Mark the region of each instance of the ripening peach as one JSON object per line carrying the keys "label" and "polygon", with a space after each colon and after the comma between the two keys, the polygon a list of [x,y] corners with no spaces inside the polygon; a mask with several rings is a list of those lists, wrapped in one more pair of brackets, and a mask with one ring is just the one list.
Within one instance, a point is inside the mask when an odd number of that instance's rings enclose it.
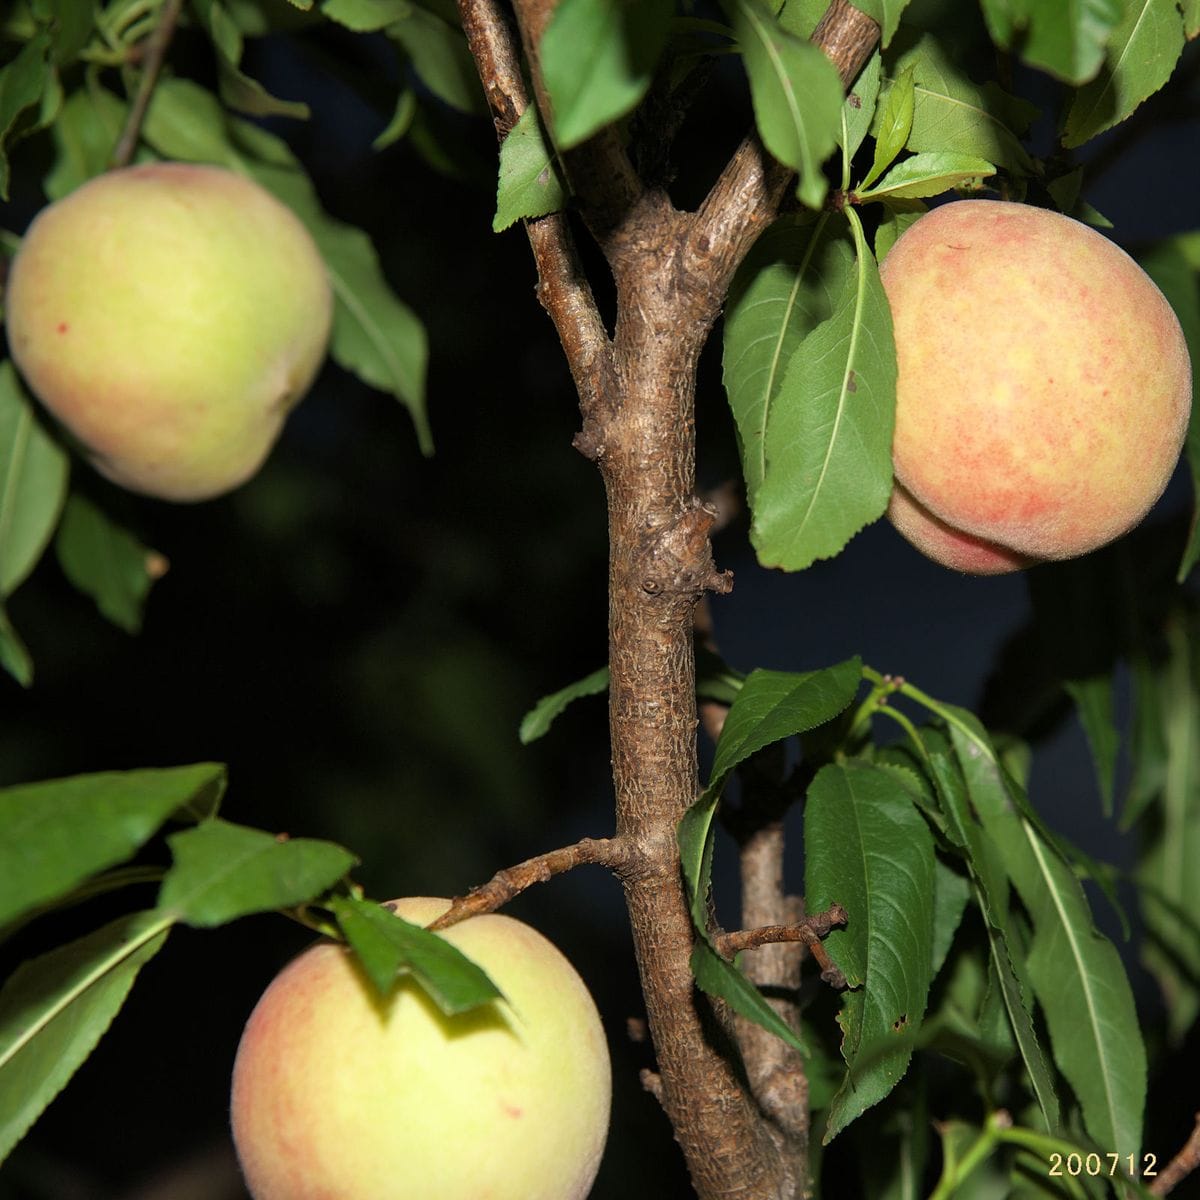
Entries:
{"label": "ripening peach", "polygon": [[292,212],[256,183],[235,172],[211,166],[164,163],[129,167],[97,177],[42,211],[31,225],[13,262],[4,302],[10,353],[32,392],[81,444],[98,471],[130,490],[176,501],[202,500],[229,491],[253,475],[269,452],[288,413],[308,389],[325,355],[332,317],[331,290],[325,267],[311,236]]}
{"label": "ripening peach", "polygon": [[1178,459],[1188,425],[1192,393],[1189,353],[1177,318],[1159,289],[1130,257],[1094,229],[1047,210],[1002,201],[964,200],[935,208],[904,231],[880,266],[892,313],[899,371],[893,456],[896,485],[888,515],[903,535],[932,559],[962,571],[989,575],[1086,553],[1121,536],[1143,518],[1164,490]]}
{"label": "ripening peach", "polygon": [[[608,1130],[611,1078],[606,1040],[593,1000],[574,968],[546,938],[516,919],[494,914],[469,918],[440,935],[487,971],[505,999],[452,1018],[443,1015],[414,980],[403,976],[385,1002],[378,999],[343,946],[322,942],[295,959],[270,985],[247,1022],[232,1075],[232,1130],[246,1182],[255,1200],[584,1200],[596,1175]],[[412,897],[394,904],[397,916],[426,925],[447,908],[447,900]]]}

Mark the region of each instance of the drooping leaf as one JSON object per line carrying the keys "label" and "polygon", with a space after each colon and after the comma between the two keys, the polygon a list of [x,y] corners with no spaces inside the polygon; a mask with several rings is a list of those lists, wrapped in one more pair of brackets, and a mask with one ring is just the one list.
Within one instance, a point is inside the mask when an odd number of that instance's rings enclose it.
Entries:
{"label": "drooping leaf", "polygon": [[1182,18],[1175,0],[1129,0],[1109,37],[1104,63],[1098,75],[1076,93],[1066,114],[1063,141],[1067,147],[1076,147],[1123,120],[1139,105],[1163,85],[1171,75],[1185,42]]}
{"label": "drooping leaf", "polygon": [[822,670],[800,673],[755,670],[747,677],[727,714],[717,746],[709,785],[680,821],[678,832],[684,876],[689,890],[694,920],[699,931],[705,930],[707,897],[712,851],[712,821],[722,790],[734,768],[770,744],[828,722],[851,704],[861,679],[861,661],[856,657]]}
{"label": "drooping leaf", "polygon": [[1198,266],[1192,259],[1192,247],[1187,234],[1162,241],[1139,256],[1139,263],[1164,294],[1179,319],[1191,359],[1193,388],[1193,405],[1185,449],[1193,485],[1193,517],[1187,545],[1182,556],[1177,578],[1182,583],[1200,558],[1200,498],[1200,442],[1200,404],[1195,403],[1195,394],[1200,388],[1200,282],[1197,277]]}
{"label": "drooping leaf", "polygon": [[0,603],[0,667],[25,688],[31,687],[33,678],[33,663],[29,651],[15,630],[4,606]]}
{"label": "drooping leaf", "polygon": [[566,203],[567,191],[557,161],[543,132],[536,107],[530,104],[505,138],[500,149],[499,175],[496,212],[493,221],[493,231],[500,232],[521,218],[534,218],[561,210]]}
{"label": "drooping leaf", "polygon": [[487,110],[477,71],[461,29],[420,5],[409,4],[403,17],[387,27],[388,36],[404,48],[418,77],[439,100],[460,111],[480,115]]}
{"label": "drooping leaf", "polygon": [[502,994],[484,971],[442,937],[396,916],[385,906],[370,901],[338,896],[330,903],[348,942],[378,993],[385,998],[391,992],[399,974],[411,974],[444,1014],[451,1016],[468,1011],[502,998]]}
{"label": "drooping leaf", "polygon": [[946,960],[955,935],[960,925],[971,895],[971,885],[968,877],[948,866],[941,858],[936,858],[935,863],[933,930],[931,946],[932,950],[932,978],[936,978]]}
{"label": "drooping leaf", "polygon": [[9,173],[8,150],[22,130],[22,123],[31,109],[40,104],[54,85],[56,77],[51,69],[50,56],[53,40],[49,33],[38,32],[24,44],[14,57],[0,69],[0,199],[9,200]]}
{"label": "drooping leaf", "polygon": [[830,258],[835,270],[821,282],[833,292],[832,315],[808,335],[787,364],[777,398],[768,411],[764,434],[766,467],[762,484],[752,504],[751,538],[761,563],[797,571],[840,552],[855,533],[884,514],[892,487],[891,443],[894,420],[896,369],[891,317],[874,258],[866,245],[857,214],[848,210],[855,254]]}
{"label": "drooping leaf", "polygon": [[899,75],[888,90],[876,124],[876,142],[872,165],[857,191],[865,191],[879,178],[905,147],[912,127],[915,101],[914,76],[913,66],[909,65]]}
{"label": "drooping leaf", "polygon": [[1146,1084],[1146,1058],[1131,990],[1116,948],[1096,930],[1082,887],[1070,866],[1018,810],[1012,790],[1017,786],[1004,776],[987,736],[969,714],[957,713],[961,723],[951,725],[951,737],[975,808],[1032,920],[1033,936],[1027,961],[1029,977],[1049,1028],[1055,1060],[1074,1090],[1090,1136],[1123,1156],[1139,1151]]}
{"label": "drooping leaf", "polygon": [[924,36],[899,57],[893,69],[897,77],[910,66],[914,74],[914,111],[907,146],[910,150],[961,154],[982,159],[1022,175],[1032,171],[1032,161],[1019,140],[1038,112],[1032,105],[1009,95],[992,82],[977,85],[957,68],[944,48],[931,36]]}
{"label": "drooping leaf", "polygon": [[756,987],[735,965],[722,958],[705,938],[699,938],[691,954],[691,968],[697,984],[703,991],[728,1003],[733,1010],[777,1036],[793,1048],[803,1053],[808,1051],[804,1041],[770,1006]]}
{"label": "drooping leaf", "polygon": [[163,881],[159,896],[159,908],[181,922],[198,927],[214,927],[252,913],[286,908],[311,901],[343,877],[358,862],[354,855],[334,843],[304,838],[291,839],[213,819],[168,838],[174,860]]}
{"label": "drooping leaf", "polygon": [[66,495],[69,467],[66,453],[41,425],[32,402],[26,395],[10,359],[0,362],[0,602],[9,596],[31,572],[44,551],[58,521]]}
{"label": "drooping leaf", "polygon": [[90,935],[21,965],[0,990],[0,1157],[2,1161],[97,1045],[122,1005],[140,969],[162,947],[172,922],[157,912],[145,912],[123,917]]}
{"label": "drooping leaf", "polygon": [[106,169],[126,119],[126,105],[111,92],[97,84],[92,87],[80,88],[70,92],[52,129],[57,160],[44,182],[46,194],[53,201],[61,198]]}
{"label": "drooping leaf", "polygon": [[1074,702],[1090,748],[1105,815],[1112,816],[1117,758],[1121,738],[1116,726],[1113,682],[1112,677],[1097,676],[1086,679],[1065,682],[1066,690]]}
{"label": "drooping leaf", "polygon": [[609,684],[609,670],[607,665],[554,693],[541,698],[533,708],[522,719],[519,731],[519,739],[523,745],[531,743],[544,735],[554,720],[573,701],[583,697],[607,692]]}
{"label": "drooping leaf", "polygon": [[246,75],[240,68],[243,50],[242,34],[221,0],[192,0],[195,10],[216,51],[218,83],[222,100],[232,108],[256,117],[278,116],[304,119],[310,116],[308,106],[304,102],[283,100],[268,93],[262,84]]}
{"label": "drooping leaf", "polygon": [[845,975],[849,988],[839,1020],[843,1030],[842,1052],[848,1066],[847,1078],[831,1104],[824,1141],[828,1142],[869,1107],[886,1097],[905,1074],[912,1052],[912,1038],[920,1031],[934,970],[934,918],[935,861],[932,836],[926,822],[888,773],[858,759],[823,767],[810,786],[805,808],[805,897],[811,911],[821,911],[838,902],[847,912],[848,922],[825,938],[827,952]]}
{"label": "drooping leaf", "polygon": [[915,155],[897,164],[869,190],[857,193],[859,200],[884,199],[919,199],[937,195],[995,174],[996,166],[984,160],[965,155],[924,152]]}
{"label": "drooping leaf", "polygon": [[844,91],[836,71],[823,53],[809,42],[786,32],[763,0],[730,0],[729,9],[748,75],[757,126],[766,146],[777,159],[799,173],[797,195],[806,206],[817,209],[824,199],[826,183],[819,168],[838,143]]}
{"label": "drooping leaf", "polygon": [[1180,1044],[1200,1011],[1200,875],[1195,866],[1200,854],[1200,646],[1196,619],[1174,618],[1167,631],[1168,656],[1156,679],[1166,756],[1159,807],[1142,818],[1143,833],[1136,874],[1140,887],[1141,909],[1148,935],[1143,950],[1143,960],[1158,981],[1166,1000],[1168,1030],[1173,1041]]}
{"label": "drooping leaf", "polygon": [[543,76],[552,105],[554,140],[562,150],[575,146],[633,109],[645,95],[667,37],[673,6],[670,0],[565,0],[557,5],[540,42],[540,57]]}
{"label": "drooping leaf", "polygon": [[377,32],[406,17],[413,8],[412,0],[323,0],[321,11],[325,16],[352,31],[358,33]]}
{"label": "drooping leaf", "polygon": [[182,767],[90,774],[0,789],[0,927],[33,909],[65,895],[96,872],[126,861],[173,815],[186,813],[195,819],[214,813],[225,786],[225,768],[219,764],[202,763]]}
{"label": "drooping leaf", "polygon": [[163,573],[166,567],[165,559],[139,542],[132,534],[112,521],[102,510],[81,494],[74,494],[68,500],[55,538],[55,551],[64,573],[74,586],[94,600],[100,612],[112,623],[132,634],[140,629],[145,601],[151,586]]}
{"label": "drooping leaf", "polygon": [[1080,85],[1095,77],[1104,61],[1106,44],[1122,12],[1122,0],[1058,0],[1050,5],[1034,0],[983,0],[982,7],[991,37],[997,45],[1016,50],[1027,64],[1042,69],[1070,84]]}

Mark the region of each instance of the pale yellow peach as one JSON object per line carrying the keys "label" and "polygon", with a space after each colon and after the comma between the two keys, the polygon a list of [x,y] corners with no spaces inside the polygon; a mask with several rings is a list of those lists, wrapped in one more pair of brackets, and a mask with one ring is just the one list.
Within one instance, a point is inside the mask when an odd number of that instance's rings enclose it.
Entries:
{"label": "pale yellow peach", "polygon": [[226,492],[254,475],[275,441],[289,410],[306,393],[325,354],[332,316],[331,289],[322,259],[310,235],[294,214],[255,182],[222,168],[171,163],[134,166],[97,177],[37,215],[14,258],[4,302],[10,352],[31,390],[80,443],[99,471],[130,490],[172,500],[200,500]]}
{"label": "pale yellow peach", "polygon": [[[292,962],[270,985],[250,1017],[239,1048],[233,1074],[232,1127],[245,1178],[255,1200],[584,1200],[595,1177],[606,1138],[612,1086],[605,1036],[592,997],[571,965],[548,940],[528,926],[504,915],[484,915],[456,924],[441,935],[489,973],[506,999],[457,1017],[444,1017],[414,980],[402,977],[386,1002],[375,997],[346,948],[320,943]],[[425,925],[448,907],[444,899],[412,898],[396,902],[397,915]]]}

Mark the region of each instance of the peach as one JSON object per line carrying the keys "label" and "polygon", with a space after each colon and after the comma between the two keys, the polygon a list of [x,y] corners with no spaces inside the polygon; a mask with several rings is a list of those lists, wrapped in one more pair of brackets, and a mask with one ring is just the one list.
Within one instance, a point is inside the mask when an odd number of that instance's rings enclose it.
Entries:
{"label": "peach", "polygon": [[256,183],[228,169],[166,162],[125,168],[97,177],[42,211],[30,226],[13,261],[4,304],[11,355],[33,393],[78,440],[100,472],[128,489],[175,501],[201,500],[226,492],[254,475],[274,443],[288,412],[308,389],[325,354],[332,318],[332,293],[322,259],[310,235],[293,213]]}
{"label": "peach", "polygon": [[1002,201],[964,200],[935,208],[904,231],[880,266],[892,313],[899,369],[893,458],[896,484],[888,515],[903,535],[932,559],[959,570],[989,575],[1086,553],[1120,537],[1142,519],[1165,489],[1184,442],[1191,406],[1191,367],[1180,323],[1159,289],[1130,257],[1094,229],[1047,210]]}
{"label": "peach", "polygon": [[[605,1036],[592,998],[573,967],[547,939],[518,920],[495,914],[472,917],[441,934],[488,973],[506,998],[462,1015],[446,1018],[413,979],[402,976],[385,1002],[374,994],[345,948],[328,942],[311,947],[276,976],[251,1015],[238,1050],[233,1077],[231,1127],[248,1187],[255,1200],[584,1200],[594,1180],[607,1134],[612,1080]],[[395,903],[398,916],[425,925],[447,908],[445,899],[411,898]]]}

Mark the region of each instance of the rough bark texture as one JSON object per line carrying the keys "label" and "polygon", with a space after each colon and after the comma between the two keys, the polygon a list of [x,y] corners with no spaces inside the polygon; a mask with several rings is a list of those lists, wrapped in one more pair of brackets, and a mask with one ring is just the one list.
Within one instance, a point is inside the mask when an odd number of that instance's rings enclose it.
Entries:
{"label": "rough bark texture", "polygon": [[[689,964],[694,935],[680,871],[676,826],[698,792],[693,609],[704,590],[728,591],[732,579],[714,568],[708,537],[715,514],[695,496],[693,419],[697,361],[738,264],[777,209],[790,177],[751,135],[739,148],[697,214],[678,212],[663,192],[639,180],[613,131],[606,131],[566,155],[566,166],[583,218],[607,257],[617,287],[617,321],[612,341],[606,338],[562,217],[526,222],[539,273],[539,296],[557,325],[580,394],[583,426],[575,445],[599,464],[607,489],[610,536],[610,723],[620,865],[658,1069],[655,1085],[702,1199],[787,1200],[804,1192],[804,1149],[777,1114],[766,1114],[755,1097],[724,1027],[696,991]],[[494,0],[458,0],[465,28],[502,135],[527,104],[513,40]],[[878,36],[875,24],[841,0],[835,0],[819,37],[846,82],[856,75]],[[555,0],[516,0],[514,6],[536,96],[548,116],[536,50]],[[804,1103],[802,1074],[788,1083],[798,1111]],[[804,1115],[787,1118],[803,1135]]]}

